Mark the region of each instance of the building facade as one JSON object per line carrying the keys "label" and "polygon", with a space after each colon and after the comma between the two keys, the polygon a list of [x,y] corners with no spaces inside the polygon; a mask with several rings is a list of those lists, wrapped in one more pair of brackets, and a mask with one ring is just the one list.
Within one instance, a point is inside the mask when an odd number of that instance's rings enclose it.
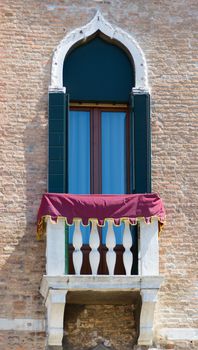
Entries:
{"label": "building facade", "polygon": [[[195,0],[179,1],[75,1],[35,2],[6,1],[1,6],[1,103],[2,107],[1,120],[1,248],[0,349],[17,350],[54,348],[73,349],[144,349],[155,348],[181,350],[196,349],[198,344],[197,233],[197,155],[198,151],[197,124],[197,86],[196,57],[197,5]],[[70,279],[71,289],[65,288],[65,278],[54,281],[50,287],[50,279],[41,283],[41,279],[46,273],[46,240],[36,241],[37,212],[44,192],[63,192],[90,193],[83,187],[90,175],[91,193],[134,193],[157,192],[163,200],[166,210],[166,224],[159,238],[159,271],[140,273],[140,263],[133,272],[133,276],[109,276],[103,281],[104,276],[94,277],[96,283],[84,276],[84,280]],[[116,143],[112,138],[103,155],[96,156],[99,146],[87,151],[92,157],[91,170],[72,163],[72,154],[80,154],[77,164],[86,152],[88,133],[86,133],[87,114],[91,107],[94,121],[98,118],[102,131],[103,113],[119,113],[119,123],[109,126],[114,129],[120,144],[115,154]],[[77,121],[74,122],[74,147],[70,150],[67,172],[61,155],[55,152],[52,133],[56,133],[56,140],[61,138],[59,127],[53,120],[67,114],[68,106],[66,95],[70,93],[70,116],[84,115],[85,119],[80,128],[80,133],[76,137]],[[126,135],[121,132],[123,125],[120,121],[126,110],[143,118],[135,128],[135,144],[125,143]],[[85,77],[73,74],[82,63],[84,54],[97,60],[98,66],[104,61],[99,73],[94,66],[89,78],[88,71],[93,60],[89,63]],[[55,275],[49,271],[61,269],[61,257],[50,253],[50,244],[48,239],[47,252],[47,275]],[[97,165],[93,166],[94,158],[105,169],[105,157],[107,148],[112,155],[110,179],[106,172],[101,184]],[[133,164],[132,153],[136,161],[135,165],[121,173],[116,167],[124,169],[126,161],[122,156],[121,148],[126,149],[126,159]],[[141,341],[141,334],[145,333],[145,328],[152,329],[152,334],[147,341]],[[105,72],[108,79],[100,84],[100,76],[109,58],[109,65]],[[76,189],[75,173],[82,172],[80,187]],[[156,247],[152,245],[150,259],[158,264],[158,258],[153,252]],[[90,134],[94,144],[102,144],[103,140],[96,141],[94,131]],[[74,266],[74,270],[66,271],[56,274],[66,276],[78,268]],[[151,291],[151,300],[144,296],[144,289]],[[132,254],[138,265],[137,245]],[[118,65],[111,73],[111,59],[113,63]],[[71,129],[68,133],[68,144],[71,144]],[[70,174],[66,187],[65,172]],[[87,84],[96,74],[95,83]],[[98,125],[93,124],[93,130],[98,130]],[[88,53],[79,50],[88,47]],[[56,319],[63,324],[57,327]],[[114,85],[106,84],[115,79]],[[157,299],[154,291],[159,288]],[[64,103],[58,102],[57,98],[63,99]],[[51,244],[55,250],[56,240]],[[79,290],[80,284],[87,287]],[[63,142],[63,153],[67,147]],[[125,283],[125,289],[118,286]],[[146,322],[142,321],[144,311]],[[97,95],[90,97],[94,90]],[[123,95],[125,90],[129,100]],[[145,282],[146,287],[138,287]],[[110,137],[104,133],[105,140]],[[82,144],[79,136],[83,135]],[[137,238],[137,232],[132,235]],[[129,148],[134,150],[127,153]],[[101,273],[106,274],[105,268]]]}

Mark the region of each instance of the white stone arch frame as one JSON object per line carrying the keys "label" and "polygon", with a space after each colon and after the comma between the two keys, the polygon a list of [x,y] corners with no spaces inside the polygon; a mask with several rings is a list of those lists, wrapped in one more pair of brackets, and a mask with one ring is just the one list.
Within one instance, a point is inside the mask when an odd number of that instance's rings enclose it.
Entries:
{"label": "white stone arch frame", "polygon": [[86,25],[80,28],[78,28],[66,35],[61,41],[55,50],[52,61],[51,78],[51,83],[50,90],[65,90],[65,87],[63,87],[63,67],[65,58],[70,49],[76,44],[80,41],[84,40],[85,42],[88,37],[93,36],[96,32],[100,31],[104,35],[109,38],[114,40],[121,44],[121,46],[125,47],[129,54],[131,59],[134,63],[135,73],[135,86],[133,89],[134,93],[136,90],[137,92],[148,91],[147,67],[145,58],[143,53],[141,49],[135,39],[127,33],[118,27],[114,27],[106,21],[99,11],[98,11],[92,20]]}

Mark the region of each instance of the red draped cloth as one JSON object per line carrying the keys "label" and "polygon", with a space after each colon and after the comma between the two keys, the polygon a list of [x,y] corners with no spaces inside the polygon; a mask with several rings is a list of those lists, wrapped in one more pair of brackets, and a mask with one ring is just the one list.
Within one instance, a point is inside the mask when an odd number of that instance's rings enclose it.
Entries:
{"label": "red draped cloth", "polygon": [[165,219],[165,212],[163,203],[157,193],[141,194],[111,195],[83,195],[63,194],[47,193],[43,195],[38,213],[38,218],[37,235],[40,239],[45,230],[45,223],[47,216],[54,220],[61,217],[65,219],[67,224],[71,225],[76,218],[81,218],[83,225],[88,225],[91,218],[92,219],[97,219],[100,226],[104,225],[104,219],[114,219],[115,225],[119,225],[123,219],[128,219],[132,225],[137,224],[138,219],[143,218],[149,223],[153,217],[157,217],[161,228],[162,227]]}

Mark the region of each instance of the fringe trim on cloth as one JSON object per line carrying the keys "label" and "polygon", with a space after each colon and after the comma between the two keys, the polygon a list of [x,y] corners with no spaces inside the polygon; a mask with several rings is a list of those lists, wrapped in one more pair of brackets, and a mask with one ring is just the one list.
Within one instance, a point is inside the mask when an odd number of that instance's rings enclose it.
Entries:
{"label": "fringe trim on cloth", "polygon": [[139,222],[143,221],[147,224],[151,224],[153,220],[153,219],[158,218],[159,236],[165,224],[165,220],[162,220],[162,218],[154,216],[149,218],[141,217],[133,218],[129,218],[123,217],[119,219],[110,218],[106,218],[103,220],[103,224],[100,224],[97,218],[89,218],[88,223],[89,224],[84,224],[82,219],[80,218],[73,218],[73,221],[69,223],[66,217],[59,216],[54,219],[49,215],[46,215],[41,218],[37,225],[37,240],[42,240],[44,237],[46,233],[47,224],[47,220],[50,219],[51,223],[52,223],[56,224],[59,219],[64,220],[66,225],[69,226],[73,226],[76,222],[80,221],[81,225],[85,227],[89,227],[92,222],[97,222],[97,226],[100,227],[104,227],[107,221],[111,220],[112,221],[113,221],[115,226],[118,227],[123,223],[127,222],[132,226],[136,226]]}

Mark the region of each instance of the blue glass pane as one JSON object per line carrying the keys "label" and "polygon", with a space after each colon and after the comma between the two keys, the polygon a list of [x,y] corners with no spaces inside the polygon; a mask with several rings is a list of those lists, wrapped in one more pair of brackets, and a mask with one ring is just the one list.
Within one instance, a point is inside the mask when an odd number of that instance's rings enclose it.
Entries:
{"label": "blue glass pane", "polygon": [[[117,227],[114,224],[113,227],[116,239],[116,244],[118,245],[122,245],[123,243],[123,235],[124,227],[124,223],[121,223],[121,225]],[[102,244],[106,244],[106,238],[108,226],[106,222],[105,225],[105,226],[106,227],[102,228]]]}
{"label": "blue glass pane", "polygon": [[[126,112],[102,112],[101,122],[102,138],[102,194],[122,194],[126,193]],[[116,243],[122,245],[124,224],[119,227],[114,228],[116,239]],[[107,228],[103,228],[102,239],[104,244],[106,239],[106,234]]]}
{"label": "blue glass pane", "polygon": [[[89,244],[90,231],[90,227],[91,226],[85,227],[82,225],[80,225],[81,230],[83,239],[83,244]],[[74,229],[74,225],[70,226],[69,227],[69,244],[72,244],[73,240]]]}
{"label": "blue glass pane", "polygon": [[[68,119],[68,192],[74,194],[90,194],[90,111],[70,111]],[[83,243],[86,244],[88,243],[90,228],[81,227],[83,235]],[[72,243],[72,239],[74,227],[69,227],[69,243]]]}
{"label": "blue glass pane", "polygon": [[102,112],[102,172],[102,194],[122,194],[126,193],[126,129],[126,112]]}
{"label": "blue glass pane", "polygon": [[90,194],[90,113],[87,111],[70,111],[68,121],[68,192],[75,194]]}

